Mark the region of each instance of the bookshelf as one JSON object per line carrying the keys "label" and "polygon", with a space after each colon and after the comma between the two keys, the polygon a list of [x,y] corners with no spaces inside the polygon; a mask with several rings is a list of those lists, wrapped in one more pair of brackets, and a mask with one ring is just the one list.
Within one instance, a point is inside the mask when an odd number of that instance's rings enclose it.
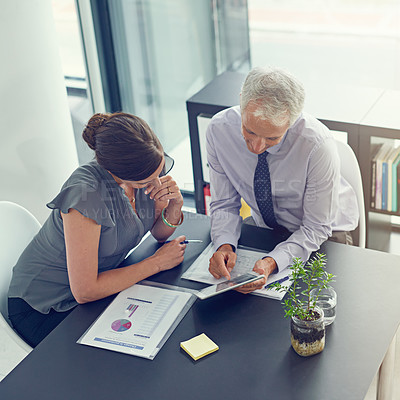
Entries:
{"label": "bookshelf", "polygon": [[[400,139],[400,115],[397,115],[396,105],[400,104],[400,92],[373,88],[362,88],[345,85],[324,86],[312,84],[305,84],[306,92],[305,111],[315,116],[331,130],[346,133],[348,143],[354,151],[359,163],[362,176],[366,209],[367,237],[367,247],[379,250],[387,251],[390,244],[391,222],[391,216],[400,214],[386,211],[373,209],[371,205],[371,145],[380,141],[394,143],[394,139]],[[205,178],[206,158],[204,143],[204,128],[199,135],[199,125],[204,125],[204,118],[210,118],[215,114],[224,109],[238,104],[240,89],[246,75],[242,73],[228,71],[218,76],[186,102],[187,107],[193,166],[196,212],[205,214],[205,200],[204,195],[207,182]]]}
{"label": "bookshelf", "polygon": [[359,135],[359,154],[358,158],[362,174],[364,188],[369,188],[365,196],[366,214],[368,222],[368,243],[371,248],[387,251],[390,245],[391,219],[393,215],[400,216],[399,208],[397,211],[390,211],[374,208],[371,204],[372,197],[371,172],[371,150],[373,145],[377,143],[387,143],[395,146],[395,141],[400,139],[400,116],[398,112],[398,106],[400,103],[400,91],[385,90],[362,120],[360,124]]}

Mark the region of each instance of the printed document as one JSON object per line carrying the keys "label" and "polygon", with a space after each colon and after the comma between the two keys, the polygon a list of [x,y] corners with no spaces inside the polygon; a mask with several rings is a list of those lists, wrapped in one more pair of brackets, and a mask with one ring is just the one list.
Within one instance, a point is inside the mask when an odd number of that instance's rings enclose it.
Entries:
{"label": "printed document", "polygon": [[153,359],[169,336],[193,303],[195,298],[192,293],[136,284],[120,293],[78,341],[78,343],[125,353],[146,358]]}
{"label": "printed document", "polygon": [[[226,281],[226,278],[215,279],[209,272],[209,260],[214,253],[214,249],[212,243],[200,254],[200,255],[182,276],[182,278],[213,285]],[[236,251],[237,259],[236,264],[231,274],[231,279],[253,270],[256,261],[266,256],[266,252],[262,252],[255,250],[244,249],[239,247]],[[285,279],[282,283],[283,286],[290,287],[290,280],[286,279],[290,272],[289,268],[282,271],[271,275],[270,275],[267,280],[266,286],[271,283]],[[279,292],[264,287],[263,289],[255,290],[252,294],[280,300],[284,297],[285,292]]]}

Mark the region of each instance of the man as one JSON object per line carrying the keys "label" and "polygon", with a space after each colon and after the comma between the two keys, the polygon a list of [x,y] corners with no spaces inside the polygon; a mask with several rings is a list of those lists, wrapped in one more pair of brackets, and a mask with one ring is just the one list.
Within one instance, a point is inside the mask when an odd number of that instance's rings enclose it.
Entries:
{"label": "man", "polygon": [[[357,227],[359,215],[356,196],[352,188],[340,175],[340,162],[334,139],[330,131],[315,118],[303,112],[304,100],[304,88],[298,80],[285,71],[272,68],[254,68],[247,76],[242,88],[240,105],[223,111],[213,117],[207,131],[207,149],[211,186],[211,236],[216,251],[210,261],[210,273],[216,278],[225,277],[229,279],[236,260],[235,251],[240,233],[242,219],[239,214],[242,198],[251,207],[253,221],[257,225],[291,233],[288,239],[278,245],[264,258],[256,262],[253,270],[266,276],[291,264],[293,257],[299,257],[304,260],[308,259],[312,251],[318,250],[321,244],[328,239],[352,244],[350,232]],[[238,289],[245,294],[265,286],[266,278]]]}

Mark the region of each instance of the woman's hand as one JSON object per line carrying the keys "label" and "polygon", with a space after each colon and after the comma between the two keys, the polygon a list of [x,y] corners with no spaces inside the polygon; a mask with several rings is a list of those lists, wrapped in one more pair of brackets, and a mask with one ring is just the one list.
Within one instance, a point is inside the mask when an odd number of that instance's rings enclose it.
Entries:
{"label": "woman's hand", "polygon": [[168,202],[172,205],[181,207],[183,204],[183,198],[179,188],[176,183],[171,176],[167,175],[167,176],[160,177],[157,181],[153,181],[147,185],[145,190],[145,194],[148,194],[150,198],[156,201],[164,202]]}
{"label": "woman's hand", "polygon": [[160,271],[171,269],[183,262],[186,244],[180,244],[187,238],[182,235],[173,240],[165,244],[159,249],[155,252],[154,257],[155,262],[158,267]]}
{"label": "woman's hand", "polygon": [[171,176],[167,175],[151,182],[146,187],[145,192],[149,197],[155,201],[155,222],[151,230],[152,235],[159,241],[162,242],[168,239],[168,237],[172,235],[176,228],[167,225],[163,220],[161,214],[165,208],[164,217],[171,225],[179,225],[182,221],[182,214],[183,198],[178,186]]}

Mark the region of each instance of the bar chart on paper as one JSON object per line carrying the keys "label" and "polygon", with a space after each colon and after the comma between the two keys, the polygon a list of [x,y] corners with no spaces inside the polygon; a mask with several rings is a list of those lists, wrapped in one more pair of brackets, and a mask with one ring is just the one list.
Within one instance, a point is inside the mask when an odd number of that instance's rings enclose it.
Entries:
{"label": "bar chart on paper", "polygon": [[133,313],[139,308],[139,305],[135,304],[129,304],[129,305],[126,310],[127,312],[128,314],[129,312],[129,317],[132,317]]}

